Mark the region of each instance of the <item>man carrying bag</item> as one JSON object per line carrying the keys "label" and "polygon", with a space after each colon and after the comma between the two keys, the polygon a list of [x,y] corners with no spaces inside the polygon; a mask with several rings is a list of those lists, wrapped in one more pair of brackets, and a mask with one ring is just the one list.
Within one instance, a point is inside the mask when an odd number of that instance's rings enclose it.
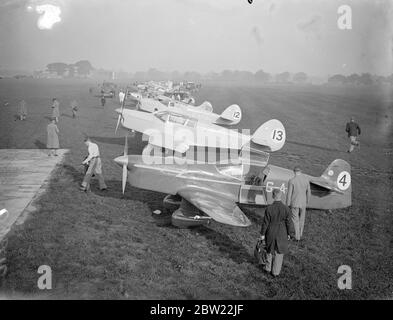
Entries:
{"label": "man carrying bag", "polygon": [[294,233],[293,224],[291,218],[291,212],[289,208],[281,202],[281,191],[278,189],[274,189],[272,194],[274,202],[266,208],[264,217],[261,228],[261,236],[260,240],[265,240],[266,242],[267,259],[264,270],[269,273],[271,272],[274,277],[277,277],[280,273],[283,261],[283,257],[288,251],[288,241],[291,235],[292,237]]}

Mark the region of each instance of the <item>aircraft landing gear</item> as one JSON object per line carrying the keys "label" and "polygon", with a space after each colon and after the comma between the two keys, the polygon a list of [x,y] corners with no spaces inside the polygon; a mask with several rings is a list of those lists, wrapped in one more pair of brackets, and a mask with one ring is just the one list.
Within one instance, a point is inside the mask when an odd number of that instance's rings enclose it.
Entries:
{"label": "aircraft landing gear", "polygon": [[185,228],[198,226],[202,225],[206,225],[210,224],[211,218],[204,215],[201,211],[188,201],[182,198],[180,206],[177,210],[173,212],[172,217],[172,224],[179,228]]}

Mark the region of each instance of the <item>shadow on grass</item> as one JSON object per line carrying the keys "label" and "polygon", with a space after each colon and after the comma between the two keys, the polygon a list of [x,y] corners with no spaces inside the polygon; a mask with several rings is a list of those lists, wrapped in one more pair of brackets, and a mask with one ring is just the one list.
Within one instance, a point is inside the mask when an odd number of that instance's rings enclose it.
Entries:
{"label": "shadow on grass", "polygon": [[71,115],[63,113],[61,114],[62,118],[63,116],[66,117],[73,119],[74,119]]}
{"label": "shadow on grass", "polygon": [[39,140],[37,138],[34,143],[35,146],[39,149],[47,149],[46,144],[45,144]]}
{"label": "shadow on grass", "polygon": [[219,251],[226,256],[232,260],[239,264],[246,262],[251,264],[255,264],[255,258],[249,254],[246,248],[240,244],[234,241],[226,235],[209,228],[202,226],[198,226],[200,227],[191,228],[190,233],[194,234],[198,234],[203,236],[210,242],[215,246],[217,246]]}
{"label": "shadow on grass", "polygon": [[309,144],[307,144],[299,142],[287,140],[286,143],[295,145],[300,146],[308,147],[320,150],[336,152],[344,152],[346,151],[331,148],[325,147]]}

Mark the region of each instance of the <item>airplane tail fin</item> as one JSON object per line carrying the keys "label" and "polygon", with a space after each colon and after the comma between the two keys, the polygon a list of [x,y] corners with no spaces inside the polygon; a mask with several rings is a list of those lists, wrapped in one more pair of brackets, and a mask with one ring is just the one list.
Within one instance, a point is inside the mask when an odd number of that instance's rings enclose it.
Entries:
{"label": "airplane tail fin", "polygon": [[279,120],[273,119],[266,122],[259,127],[254,133],[251,138],[251,141],[257,144],[268,148],[267,152],[268,151],[274,152],[281,149],[285,143],[286,137],[286,132],[284,126]]}
{"label": "airplane tail fin", "polygon": [[351,168],[349,163],[340,159],[336,159],[330,164],[320,177],[311,177],[310,181],[311,193],[318,196],[318,206],[312,206],[314,207],[324,209],[326,208],[333,209],[343,208],[351,206],[351,196],[352,192],[351,175]]}
{"label": "airplane tail fin", "polygon": [[237,104],[233,104],[233,105],[228,106],[221,114],[219,118],[217,119],[216,123],[219,124],[235,125],[239,123],[240,122],[242,117],[242,113],[241,109]]}

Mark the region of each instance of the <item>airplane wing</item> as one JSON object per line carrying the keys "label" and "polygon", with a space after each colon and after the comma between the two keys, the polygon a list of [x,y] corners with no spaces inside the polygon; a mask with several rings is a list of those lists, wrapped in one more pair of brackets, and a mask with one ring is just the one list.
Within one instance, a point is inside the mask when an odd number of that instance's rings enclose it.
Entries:
{"label": "airplane wing", "polygon": [[235,202],[226,195],[219,192],[214,192],[205,189],[192,187],[193,188],[186,188],[178,192],[179,195],[191,203],[196,207],[212,218],[216,221],[225,224],[242,227],[246,227],[251,225],[250,221],[240,209]]}

